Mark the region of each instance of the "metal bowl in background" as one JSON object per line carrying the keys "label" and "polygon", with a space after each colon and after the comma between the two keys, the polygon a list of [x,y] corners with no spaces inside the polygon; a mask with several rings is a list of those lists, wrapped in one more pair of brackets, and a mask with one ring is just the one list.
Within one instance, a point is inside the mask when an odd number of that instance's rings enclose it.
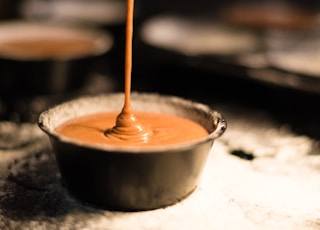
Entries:
{"label": "metal bowl in background", "polygon": [[85,77],[91,70],[91,64],[95,59],[100,57],[110,50],[113,40],[111,36],[105,32],[95,30],[87,28],[81,28],[73,26],[49,23],[32,22],[24,21],[11,21],[0,23],[0,69],[1,79],[0,90],[1,94],[14,93],[24,93],[28,94],[47,93],[60,93],[78,87],[82,84]]}
{"label": "metal bowl in background", "polygon": [[12,100],[19,97],[21,98],[39,95],[59,95],[80,89],[85,84],[88,76],[97,72],[95,63],[103,59],[107,54],[113,45],[113,38],[108,32],[93,28],[63,23],[42,22],[15,20],[11,21],[4,21],[0,23],[0,96],[4,102],[9,106],[13,104]]}
{"label": "metal bowl in background", "polygon": [[54,22],[70,23],[79,25],[83,25],[98,28],[107,31],[114,37],[114,41],[112,49],[110,51],[112,57],[107,61],[112,62],[112,67],[119,69],[123,68],[123,58],[125,38],[126,4],[126,0],[89,0],[91,1],[83,0],[66,0],[62,1],[58,0],[20,0],[16,7],[17,12],[20,18],[27,20],[37,20],[35,21],[44,20]]}

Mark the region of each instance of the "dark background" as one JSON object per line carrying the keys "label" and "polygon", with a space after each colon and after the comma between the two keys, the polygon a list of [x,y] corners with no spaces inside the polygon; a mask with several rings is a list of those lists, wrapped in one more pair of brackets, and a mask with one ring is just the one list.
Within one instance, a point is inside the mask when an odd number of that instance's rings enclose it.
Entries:
{"label": "dark background", "polygon": [[[243,72],[235,70],[231,74],[229,70],[216,72],[195,67],[195,65],[182,63],[178,56],[163,51],[157,52],[144,45],[136,32],[134,35],[132,85],[132,91],[150,91],[181,96],[207,103],[214,106],[222,104],[232,106],[241,106],[254,109],[260,109],[268,112],[281,122],[290,124],[297,132],[319,138],[320,134],[319,129],[319,92],[311,92],[247,79],[242,76]],[[0,120],[9,120],[17,122],[35,122],[40,111],[70,97],[75,97],[88,92],[80,90],[88,86],[82,85],[78,90],[68,91],[57,94],[51,94],[28,92],[12,92],[1,96],[4,101],[0,105]],[[221,1],[199,0],[195,1],[177,0],[135,0],[135,31],[139,30],[140,26],[149,18],[161,13],[198,14],[214,14],[216,9],[223,5],[242,1]],[[124,71],[124,54],[125,22],[115,25],[111,24],[95,25],[100,29],[111,32],[115,40],[115,45],[109,53],[95,64],[96,71],[107,77],[112,87],[106,88],[105,92],[123,90]],[[25,1],[0,0],[0,22],[15,19],[24,20],[19,6]],[[292,0],[285,3],[293,4],[313,10],[319,7],[319,1]],[[39,97],[42,104],[34,107],[35,98],[39,101]],[[91,91],[89,92],[103,92],[104,88]]]}

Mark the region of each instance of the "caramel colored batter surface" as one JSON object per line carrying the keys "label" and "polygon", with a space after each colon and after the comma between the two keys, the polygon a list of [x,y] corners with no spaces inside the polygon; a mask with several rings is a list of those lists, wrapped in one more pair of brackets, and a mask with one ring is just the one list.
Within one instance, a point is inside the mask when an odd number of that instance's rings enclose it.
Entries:
{"label": "caramel colored batter surface", "polygon": [[75,38],[51,39],[42,39],[38,39],[20,40],[14,40],[0,43],[0,55],[4,56],[20,58],[54,58],[73,57],[82,56],[90,54],[94,52],[96,48],[93,41],[87,39]]}
{"label": "caramel colored batter surface", "polygon": [[208,136],[207,130],[200,125],[190,120],[180,117],[164,114],[140,112],[135,112],[137,119],[146,127],[152,130],[152,134],[146,139],[137,139],[133,138],[129,139],[124,139],[116,138],[112,135],[107,135],[105,134],[108,129],[112,129],[115,125],[115,123],[118,112],[109,112],[105,113],[99,113],[75,118],[70,120],[56,128],[56,132],[61,135],[86,143],[95,144],[102,144],[122,146],[159,146],[186,143]]}

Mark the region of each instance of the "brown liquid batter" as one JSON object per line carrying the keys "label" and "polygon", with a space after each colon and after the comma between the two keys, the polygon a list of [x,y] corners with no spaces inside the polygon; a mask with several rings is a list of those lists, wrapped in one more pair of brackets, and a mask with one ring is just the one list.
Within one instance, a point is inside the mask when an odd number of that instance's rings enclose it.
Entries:
{"label": "brown liquid batter", "polygon": [[74,57],[87,55],[93,53],[96,48],[93,41],[88,39],[75,38],[47,39],[34,38],[34,39],[19,40],[19,39],[7,41],[0,43],[0,55],[8,57],[19,58],[55,58]]}
{"label": "brown liquid batter", "polygon": [[152,134],[152,130],[145,127],[137,119],[132,111],[131,103],[130,99],[131,83],[132,59],[132,42],[133,26],[134,0],[127,0],[127,12],[126,33],[125,68],[125,99],[123,108],[121,112],[117,117],[116,124],[111,130],[107,130],[105,134],[108,136],[112,135],[113,136],[122,139],[127,139],[127,140],[140,138],[144,142],[146,142]]}
{"label": "brown liquid batter", "polygon": [[[131,83],[132,57],[132,44],[133,22],[133,0],[128,0],[127,13],[126,38],[125,69],[125,94],[124,105],[120,114],[113,112],[94,114],[76,118],[65,123],[56,129],[57,132],[65,136],[85,142],[102,144],[136,146],[158,146],[190,142],[207,136],[208,132],[204,127],[190,120],[184,118],[166,114],[139,112],[133,112],[130,99]],[[114,125],[115,120],[116,124]]]}
{"label": "brown liquid batter", "polygon": [[55,131],[73,139],[76,139],[84,143],[118,145],[125,146],[159,146],[186,143],[208,136],[208,132],[200,125],[188,119],[175,116],[157,113],[135,112],[136,118],[149,129],[153,131],[149,138],[144,139],[142,134],[138,136],[135,132],[135,126],[133,129],[133,134],[129,134],[121,135],[121,129],[119,135],[104,135],[105,129],[107,127],[112,127],[117,116],[118,112],[108,112],[104,113],[99,113],[76,118],[69,121],[60,126]]}

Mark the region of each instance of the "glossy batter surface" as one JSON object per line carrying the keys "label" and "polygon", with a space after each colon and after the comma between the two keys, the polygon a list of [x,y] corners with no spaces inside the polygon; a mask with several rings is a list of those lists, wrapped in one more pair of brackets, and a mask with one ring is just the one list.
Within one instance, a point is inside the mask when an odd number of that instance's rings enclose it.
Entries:
{"label": "glossy batter surface", "polygon": [[94,144],[102,144],[128,146],[159,146],[176,144],[190,142],[207,136],[208,132],[200,125],[190,120],[180,117],[165,114],[138,112],[134,112],[137,118],[147,129],[152,131],[147,138],[140,138],[140,134],[134,135],[130,135],[130,138],[123,136],[106,135],[115,125],[116,118],[118,114],[117,112],[108,112],[106,113],[99,113],[76,118],[72,119],[56,128],[56,132],[62,135],[84,142]]}

